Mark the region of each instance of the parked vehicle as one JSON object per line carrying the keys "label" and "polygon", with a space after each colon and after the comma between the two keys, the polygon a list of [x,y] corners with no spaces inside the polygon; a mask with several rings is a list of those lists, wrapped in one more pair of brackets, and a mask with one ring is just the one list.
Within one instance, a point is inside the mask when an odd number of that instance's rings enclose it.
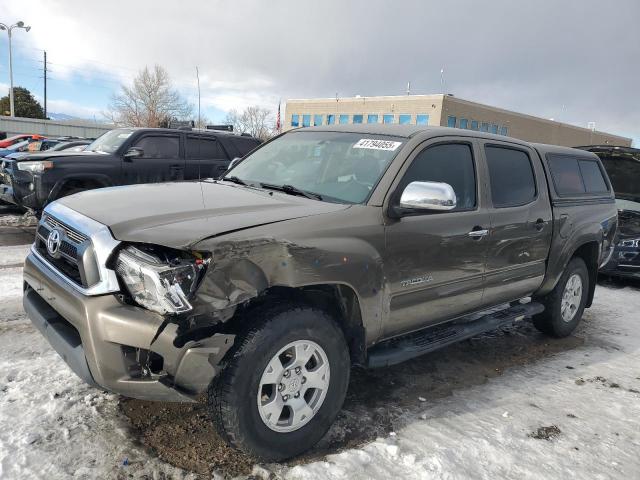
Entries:
{"label": "parked vehicle", "polygon": [[94,140],[59,140],[61,142],[51,148],[50,151],[64,151],[62,150],[71,151],[83,151],[87,146],[91,144]]}
{"label": "parked vehicle", "polygon": [[32,153],[35,153],[43,151],[50,151],[61,142],[54,139],[44,139],[42,140],[33,140],[28,143],[25,148],[21,148],[20,150],[5,156],[4,158],[13,160],[22,158]]}
{"label": "parked vehicle", "polygon": [[0,149],[0,157],[5,157],[14,153],[24,152],[28,151],[28,147],[32,140],[25,140],[21,142],[15,143],[8,147]]}
{"label": "parked vehicle", "polygon": [[577,147],[594,153],[599,156],[611,180],[615,194],[618,211],[618,236],[614,250],[610,260],[600,271],[605,275],[640,279],[640,149],[624,147],[616,147],[608,145]]}
{"label": "parked vehicle", "polygon": [[[612,188],[596,154],[568,148],[526,143],[515,139],[468,130],[400,125],[334,125],[290,131],[259,147],[218,180],[165,183],[79,193],[47,205],[24,269],[24,310],[71,367],[86,382],[123,395],[150,400],[193,401],[199,393],[208,392],[209,410],[219,431],[230,444],[262,460],[282,460],[312,447],[327,431],[343,404],[352,364],[379,367],[395,364],[478,334],[532,317],[536,328],[556,338],[570,335],[593,300],[598,267],[610,256],[617,218]],[[574,181],[586,185],[586,191],[574,192]]]}
{"label": "parked vehicle", "polygon": [[44,136],[35,134],[21,134],[19,135],[12,136],[0,141],[0,149],[4,149],[13,145],[27,140],[40,140],[45,138]]}
{"label": "parked vehicle", "polygon": [[231,158],[242,157],[260,143],[258,139],[221,132],[176,130],[172,129],[136,129],[128,128],[113,130],[104,134],[80,152],[53,151],[12,160],[5,160],[0,175],[0,199],[37,212],[53,200],[81,191],[110,186],[217,177],[227,169]]}

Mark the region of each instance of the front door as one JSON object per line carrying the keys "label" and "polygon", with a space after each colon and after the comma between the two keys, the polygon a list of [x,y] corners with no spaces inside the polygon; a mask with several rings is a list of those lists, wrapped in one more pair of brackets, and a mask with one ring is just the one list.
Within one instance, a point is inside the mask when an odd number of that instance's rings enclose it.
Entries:
{"label": "front door", "polygon": [[185,161],[180,152],[180,134],[164,134],[155,133],[151,134],[144,134],[133,141],[130,147],[135,147],[142,150],[142,156],[123,159],[123,176],[126,184],[154,183],[160,182],[181,180],[185,179]]}
{"label": "front door", "polygon": [[482,151],[485,156],[490,186],[490,209],[491,221],[490,234],[487,240],[488,247],[487,256],[484,303],[493,304],[512,301],[531,294],[541,285],[545,274],[552,233],[552,214],[542,166],[536,152],[524,146],[492,141],[483,143]]}
{"label": "front door", "polygon": [[415,213],[396,220],[390,220],[386,228],[386,257],[384,263],[390,292],[389,319],[385,324],[384,333],[387,337],[441,322],[477,309],[482,303],[483,279],[487,246],[485,232],[489,227],[489,214],[484,204],[482,184],[478,180],[478,167],[473,140],[431,141],[414,155],[394,191],[402,191],[407,184],[416,181],[428,181],[445,182],[452,186],[456,194],[457,206],[452,211]]}

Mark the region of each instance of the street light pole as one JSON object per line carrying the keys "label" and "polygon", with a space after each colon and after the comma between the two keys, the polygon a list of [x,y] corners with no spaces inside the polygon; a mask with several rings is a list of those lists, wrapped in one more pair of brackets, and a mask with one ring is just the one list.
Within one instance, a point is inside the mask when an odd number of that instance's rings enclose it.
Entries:
{"label": "street light pole", "polygon": [[8,26],[0,22],[0,30],[6,30],[8,34],[9,58],[10,91],[9,93],[10,103],[10,117],[15,117],[14,99],[13,76],[12,69],[12,30],[15,28],[21,28],[28,32],[32,28],[29,26],[25,26],[23,21],[20,21],[15,24]]}

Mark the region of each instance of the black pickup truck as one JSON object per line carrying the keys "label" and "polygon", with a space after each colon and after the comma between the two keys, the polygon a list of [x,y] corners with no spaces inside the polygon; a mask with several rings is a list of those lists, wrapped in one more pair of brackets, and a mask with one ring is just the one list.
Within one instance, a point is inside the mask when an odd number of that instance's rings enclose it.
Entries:
{"label": "black pickup truck", "polygon": [[640,177],[640,149],[607,145],[592,145],[594,146],[576,147],[594,153],[599,156],[608,174],[615,192],[616,203],[618,210],[618,228],[614,251],[610,259],[600,270],[602,274],[614,277],[624,277],[634,279],[640,279],[640,185],[638,181]]}
{"label": "black pickup truck", "polygon": [[232,158],[242,157],[262,142],[255,138],[216,131],[138,128],[122,128],[107,132],[81,152],[50,152],[34,153],[18,159],[4,159],[0,166],[0,199],[39,213],[50,201],[81,191],[110,186],[149,183],[217,177],[226,171]]}

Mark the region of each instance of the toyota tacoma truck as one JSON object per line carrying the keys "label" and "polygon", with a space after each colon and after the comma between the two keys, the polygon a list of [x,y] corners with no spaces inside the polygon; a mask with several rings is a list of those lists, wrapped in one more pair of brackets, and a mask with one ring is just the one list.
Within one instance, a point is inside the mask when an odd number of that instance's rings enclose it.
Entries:
{"label": "toyota tacoma truck", "polygon": [[0,168],[0,200],[34,211],[38,215],[47,204],[62,197],[78,192],[102,187],[217,177],[226,171],[232,158],[242,157],[262,142],[257,138],[218,131],[150,128],[120,128],[105,133],[80,152],[54,151],[35,153],[15,159],[3,159]]}
{"label": "toyota tacoma truck", "polygon": [[30,319],[78,376],[91,385],[126,396],[149,400],[191,402],[206,392],[211,417],[224,440],[256,458],[273,461],[292,457],[312,447],[327,431],[344,403],[352,365],[383,368],[490,330],[530,319],[541,332],[558,337],[570,335],[593,300],[598,268],[609,259],[618,221],[612,186],[596,154],[570,148],[533,144],[502,136],[438,127],[371,125],[331,126],[289,131],[262,145],[218,179],[109,188],[75,194],[50,203],[45,209],[24,268],[24,307]]}

